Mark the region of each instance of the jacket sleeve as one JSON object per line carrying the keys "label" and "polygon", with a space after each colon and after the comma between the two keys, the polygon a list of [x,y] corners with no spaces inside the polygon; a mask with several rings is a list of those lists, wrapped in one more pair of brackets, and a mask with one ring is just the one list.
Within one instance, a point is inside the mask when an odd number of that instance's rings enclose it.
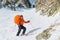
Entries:
{"label": "jacket sleeve", "polygon": [[24,23],[28,23],[28,21],[25,21],[23,18]]}

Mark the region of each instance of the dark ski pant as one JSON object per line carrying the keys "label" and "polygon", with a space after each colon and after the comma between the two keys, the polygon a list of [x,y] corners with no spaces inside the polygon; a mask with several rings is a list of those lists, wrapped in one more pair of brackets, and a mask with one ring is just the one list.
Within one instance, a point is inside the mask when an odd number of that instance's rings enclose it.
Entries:
{"label": "dark ski pant", "polygon": [[18,29],[19,27],[17,34],[18,37],[21,31],[22,28],[23,30],[22,34],[24,35],[26,31],[26,28],[22,25],[18,25]]}

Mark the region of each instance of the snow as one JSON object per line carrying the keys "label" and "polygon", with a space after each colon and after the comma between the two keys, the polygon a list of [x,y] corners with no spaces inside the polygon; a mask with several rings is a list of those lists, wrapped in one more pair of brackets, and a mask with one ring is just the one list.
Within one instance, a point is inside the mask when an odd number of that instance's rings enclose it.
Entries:
{"label": "snow", "polygon": [[[12,11],[8,9],[4,8],[0,9],[0,40],[36,40],[36,36],[44,30],[48,28],[48,26],[55,22],[57,19],[59,23],[60,16],[59,15],[59,11],[58,14],[54,15],[56,16],[49,17],[45,16],[41,16],[39,12],[36,12],[35,8],[29,9],[24,9],[21,11]],[[15,25],[13,20],[15,15],[17,15],[18,13],[19,15],[22,14],[23,15],[25,20],[30,20],[30,23],[26,24],[23,25],[27,28],[26,33],[26,34],[30,34],[27,36],[16,36],[16,34],[18,30],[18,28],[16,24]],[[60,37],[59,33],[60,34],[59,30],[60,32],[60,26],[58,26],[54,29],[56,29],[56,31],[52,32],[52,36],[48,39],[51,40],[57,40],[58,37]]]}

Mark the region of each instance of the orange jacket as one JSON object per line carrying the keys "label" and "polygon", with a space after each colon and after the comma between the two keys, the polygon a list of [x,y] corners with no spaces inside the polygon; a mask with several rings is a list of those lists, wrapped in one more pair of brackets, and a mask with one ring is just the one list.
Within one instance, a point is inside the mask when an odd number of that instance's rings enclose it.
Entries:
{"label": "orange jacket", "polygon": [[20,24],[24,25],[22,24],[27,23],[28,23],[28,22],[24,20],[24,17],[21,21],[20,15],[16,15],[14,18],[14,23],[19,25]]}

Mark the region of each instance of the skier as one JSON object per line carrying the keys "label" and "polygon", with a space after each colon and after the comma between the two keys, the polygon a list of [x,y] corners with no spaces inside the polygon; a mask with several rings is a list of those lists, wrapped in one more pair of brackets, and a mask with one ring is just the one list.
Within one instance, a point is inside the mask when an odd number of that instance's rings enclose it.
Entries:
{"label": "skier", "polygon": [[23,31],[21,35],[21,36],[24,35],[25,35],[26,29],[27,28],[23,26],[25,22],[26,23],[29,23],[31,21],[25,21],[23,17],[23,15],[17,15],[16,17],[15,15],[14,22],[18,25],[18,29],[19,28],[17,33],[16,36],[20,36],[19,35],[21,31],[22,28],[23,30]]}

